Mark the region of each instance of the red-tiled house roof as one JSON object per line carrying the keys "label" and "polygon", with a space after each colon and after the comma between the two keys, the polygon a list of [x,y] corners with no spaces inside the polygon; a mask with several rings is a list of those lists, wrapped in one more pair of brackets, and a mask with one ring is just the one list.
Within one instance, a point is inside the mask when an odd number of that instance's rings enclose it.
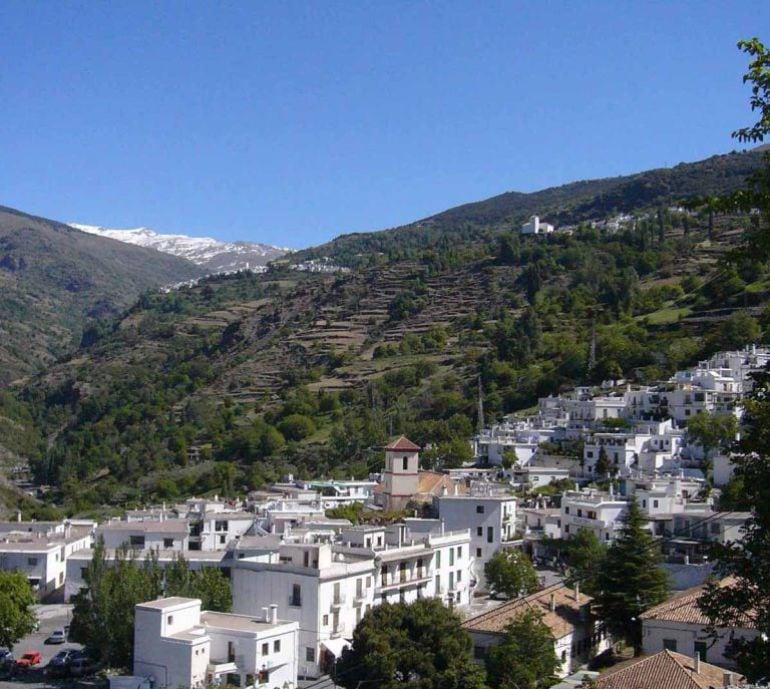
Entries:
{"label": "red-tiled house roof", "polygon": [[597,679],[597,689],[714,689],[743,684],[746,680],[736,673],[730,673],[722,668],[702,661],[696,664],[695,659],[675,652],[665,650],[651,656],[635,660],[609,671]]}
{"label": "red-tiled house roof", "polygon": [[415,444],[403,435],[387,444],[383,449],[387,451],[404,451],[413,452],[421,450],[420,446]]}

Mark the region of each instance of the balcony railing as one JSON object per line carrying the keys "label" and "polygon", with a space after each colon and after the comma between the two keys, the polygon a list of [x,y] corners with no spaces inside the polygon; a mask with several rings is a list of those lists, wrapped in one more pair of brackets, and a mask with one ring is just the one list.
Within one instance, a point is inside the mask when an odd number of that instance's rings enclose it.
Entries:
{"label": "balcony railing", "polygon": [[335,594],[332,601],[332,607],[339,607],[345,604],[347,597],[344,592],[340,592],[339,594]]}

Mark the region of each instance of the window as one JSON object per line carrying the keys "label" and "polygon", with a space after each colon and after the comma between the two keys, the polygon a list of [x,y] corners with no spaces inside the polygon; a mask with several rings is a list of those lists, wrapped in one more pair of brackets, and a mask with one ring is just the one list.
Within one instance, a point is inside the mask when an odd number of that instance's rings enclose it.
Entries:
{"label": "window", "polygon": [[658,508],[659,506],[659,501],[657,500],[653,500],[653,508]]}
{"label": "window", "polygon": [[372,578],[371,576],[367,576],[366,579],[366,588],[368,589],[372,587]]}
{"label": "window", "polygon": [[493,543],[494,539],[494,527],[488,527],[487,530],[487,542],[492,543]]}
{"label": "window", "polygon": [[261,684],[265,684],[269,682],[269,672],[266,670],[260,670],[258,673],[258,683]]}
{"label": "window", "polygon": [[564,511],[566,515],[570,514],[570,510],[569,506],[565,506]]}
{"label": "window", "polygon": [[461,570],[457,570],[456,575],[456,580],[458,584],[461,582],[462,576],[462,572]]}
{"label": "window", "polygon": [[457,558],[460,559],[462,558],[462,548],[463,547],[459,546],[457,548]]}
{"label": "window", "polygon": [[[36,566],[38,562],[38,558],[34,557],[30,557],[27,559],[28,565],[29,566]],[[82,571],[86,571],[85,569]]]}
{"label": "window", "polygon": [[478,526],[476,531],[478,537],[483,537],[483,528],[482,526]]}
{"label": "window", "polygon": [[449,575],[449,588],[450,590],[454,589],[454,572],[450,572]]}
{"label": "window", "polygon": [[485,509],[484,505],[477,505],[476,508],[476,513],[479,514],[484,514],[485,510]]}
{"label": "window", "polygon": [[438,568],[442,567],[441,566],[441,550],[437,550],[436,553],[435,566]]}
{"label": "window", "polygon": [[440,575],[436,575],[435,578],[435,592],[440,594],[441,590],[441,579]]}
{"label": "window", "polygon": [[382,546],[382,537],[381,535],[377,537],[377,546]]}
{"label": "window", "polygon": [[168,549],[173,548],[174,544],[174,539],[172,538],[164,538],[164,548]]}
{"label": "window", "polygon": [[407,471],[408,469],[408,457],[403,457],[403,462],[402,467],[403,465],[403,471]]}
{"label": "window", "polygon": [[228,529],[228,524],[227,520],[223,520],[221,521],[217,520],[216,522],[215,520],[215,531],[219,532],[222,531],[227,531]]}
{"label": "window", "polygon": [[675,652],[677,651],[677,639],[663,639],[663,649]]}
{"label": "window", "polygon": [[139,536],[135,535],[131,535],[129,539],[129,543],[131,547],[144,548],[145,543],[145,539],[144,535]]}
{"label": "window", "polygon": [[577,512],[577,516],[580,517],[582,517],[582,509],[578,508]]}
{"label": "window", "polygon": [[482,556],[482,548],[476,548],[476,556],[477,558],[481,558]]}
{"label": "window", "polygon": [[168,615],[167,618],[167,625],[172,625],[173,623],[173,615]]}
{"label": "window", "polygon": [[324,626],[328,626],[329,618],[328,614],[324,614],[322,620],[323,627]]}
{"label": "window", "polygon": [[278,653],[276,652],[280,652],[281,647],[281,643],[280,640],[275,640],[273,646],[273,652]]}
{"label": "window", "polygon": [[565,533],[569,533],[570,531],[569,524],[565,525],[564,530]]}
{"label": "window", "polygon": [[700,642],[696,641],[694,644],[694,654],[698,656],[702,662],[707,662],[707,652],[708,644],[705,642]]}
{"label": "window", "polygon": [[715,522],[711,523],[710,528],[712,534],[719,534],[720,532],[720,525],[718,522]]}
{"label": "window", "polygon": [[305,657],[307,662],[315,662],[315,648],[311,647],[306,647],[306,653]]}
{"label": "window", "polygon": [[455,553],[454,549],[450,548],[449,551],[449,564],[450,566],[454,565],[454,559]]}
{"label": "window", "polygon": [[263,656],[269,654],[269,643],[263,643],[261,647],[261,653]]}
{"label": "window", "polygon": [[290,605],[297,607],[301,606],[301,586],[298,584],[294,584],[292,590],[292,594],[290,602]]}
{"label": "window", "polygon": [[219,543],[221,544],[225,544],[226,542],[226,535],[223,534],[219,536]]}
{"label": "window", "polygon": [[381,581],[382,585],[386,585],[387,583],[388,568],[387,565],[383,565],[381,569]]}

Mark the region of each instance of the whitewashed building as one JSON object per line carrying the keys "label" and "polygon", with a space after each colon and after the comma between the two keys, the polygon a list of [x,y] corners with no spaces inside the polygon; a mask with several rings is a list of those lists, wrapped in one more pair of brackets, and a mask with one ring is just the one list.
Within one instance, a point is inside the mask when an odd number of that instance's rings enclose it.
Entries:
{"label": "whitewashed building", "polygon": [[40,596],[46,596],[62,588],[65,584],[68,562],[75,554],[92,546],[92,529],[87,527],[74,527],[66,522],[25,522],[17,521],[0,523],[0,571],[17,571],[24,574],[32,587]]}
{"label": "whitewashed building", "polygon": [[137,551],[164,550],[171,550],[182,552],[189,550],[189,522],[185,519],[149,519],[132,521],[116,520],[109,521],[97,527],[95,536],[96,540],[102,539],[106,549],[113,550],[124,547]]}
{"label": "whitewashed building", "polygon": [[[703,592],[703,587],[695,587],[664,602],[648,610],[641,615],[642,625],[642,647],[644,655],[650,655],[665,650],[677,652],[693,657],[697,655],[703,661],[730,668],[734,667],[733,661],[726,656],[727,647],[733,638],[743,638],[750,641],[758,637],[759,633],[755,626],[750,613],[745,614],[742,622],[738,627],[718,626],[716,638],[710,636],[708,631],[709,621],[698,606],[698,601]],[[722,585],[728,585],[730,580],[723,580]]]}
{"label": "whitewashed building", "polygon": [[364,613],[374,604],[376,564],[373,557],[335,552],[330,544],[293,543],[281,545],[278,551],[238,560],[232,571],[233,597],[233,609],[245,614],[257,614],[265,606],[277,603],[280,617],[297,622],[299,627],[299,676],[304,677],[318,677],[338,657]]}
{"label": "whitewashed building", "polygon": [[156,689],[193,689],[224,684],[248,688],[253,687],[292,689],[297,686],[298,657],[297,653],[298,623],[279,620],[276,606],[265,608],[260,615],[244,615],[201,611],[201,600],[173,597],[139,604],[135,609],[134,646],[134,675],[149,678]]}
{"label": "whitewashed building", "polygon": [[560,519],[561,534],[564,539],[577,534],[582,529],[587,529],[593,532],[600,541],[607,543],[614,541],[622,526],[622,517],[627,513],[629,504],[628,500],[617,497],[612,493],[593,490],[587,491],[566,491],[562,497]]}
{"label": "whitewashed building", "polygon": [[484,565],[501,548],[512,546],[516,538],[516,499],[509,495],[499,495],[485,494],[477,489],[477,494],[465,495],[448,495],[440,496],[435,499],[438,515],[448,530],[459,530],[470,529],[470,555],[473,559],[472,568],[475,584],[481,588],[485,588]]}
{"label": "whitewashed building", "polygon": [[529,221],[521,226],[520,231],[521,235],[529,235],[546,234],[554,232],[554,226],[548,223],[542,222],[537,214],[530,217]]}

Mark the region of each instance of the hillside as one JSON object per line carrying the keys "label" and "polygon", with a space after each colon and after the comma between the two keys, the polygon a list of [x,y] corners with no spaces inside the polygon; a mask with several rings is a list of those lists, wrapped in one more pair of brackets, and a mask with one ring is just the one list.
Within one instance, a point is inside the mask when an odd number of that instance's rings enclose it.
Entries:
{"label": "hillside", "polygon": [[647,171],[627,176],[580,181],[531,193],[507,192],[482,201],[462,205],[399,228],[378,232],[356,233],[343,235],[325,244],[291,254],[292,263],[327,256],[342,265],[359,265],[370,261],[373,253],[378,252],[394,257],[416,250],[439,247],[451,238],[478,239],[489,231],[517,229],[532,213],[558,225],[572,225],[592,220],[599,220],[618,214],[680,204],[683,199],[727,194],[743,187],[746,177],[761,166],[762,146],[751,151],[713,156],[702,161]]}
{"label": "hillside", "polygon": [[[150,498],[172,499],[186,493],[227,492],[260,486],[290,470],[297,475],[362,475],[380,465],[376,449],[389,434],[404,432],[421,444],[434,444],[424,460],[449,465],[463,460],[476,422],[476,383],[481,376],[487,419],[532,405],[538,397],[571,386],[624,376],[638,381],[657,380],[719,348],[737,346],[760,337],[768,324],[763,309],[770,286],[766,267],[745,261],[727,268],[719,260],[740,242],[752,221],[748,216],[718,216],[711,227],[707,216],[668,211],[652,216],[642,213],[629,227],[611,235],[583,226],[572,235],[522,238],[510,232],[417,253],[414,259],[388,262],[336,276],[301,273],[285,269],[214,277],[167,294],[148,294],[73,358],[54,367],[21,390],[21,399],[50,446],[44,462],[41,455],[31,463],[40,480],[60,487],[59,499],[73,512],[101,504],[133,504]],[[596,341],[595,361],[589,356],[592,336]]]}
{"label": "hillside", "polygon": [[0,367],[0,386],[22,376],[30,375],[70,352],[78,345],[87,322],[114,316],[131,304],[143,290],[196,277],[203,272],[190,262],[149,249],[132,246],[81,232],[63,224],[0,206]]}

